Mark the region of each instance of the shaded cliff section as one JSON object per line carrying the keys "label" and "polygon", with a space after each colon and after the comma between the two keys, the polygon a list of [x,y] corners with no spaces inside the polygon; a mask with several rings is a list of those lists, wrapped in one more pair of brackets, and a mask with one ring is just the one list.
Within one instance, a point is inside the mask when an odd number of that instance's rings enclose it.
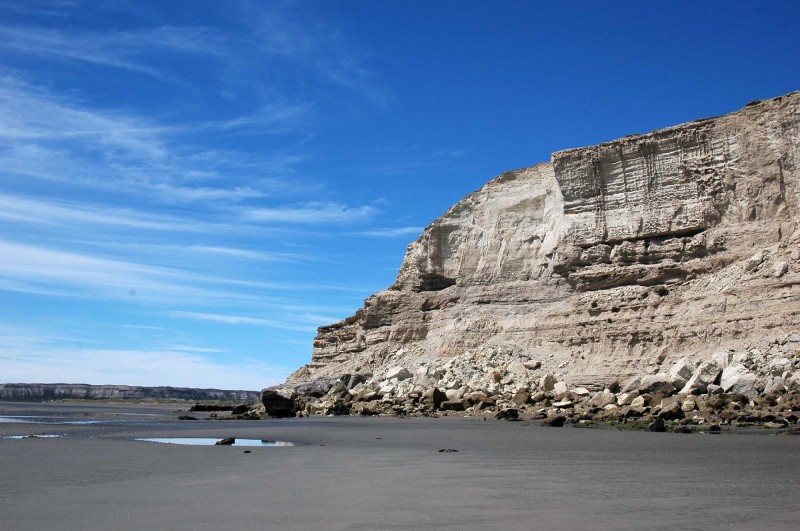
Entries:
{"label": "shaded cliff section", "polygon": [[0,384],[0,400],[19,401],[40,401],[78,399],[146,400],[153,399],[199,401],[223,401],[256,402],[260,400],[260,393],[253,391],[185,388],[175,387],[154,387],[76,384],[18,384]]}
{"label": "shaded cliff section", "polygon": [[311,363],[295,372],[286,383],[294,385],[349,375],[379,375],[400,364],[411,369],[469,353],[487,359],[496,353],[536,362],[536,376],[550,374],[573,384],[595,386],[639,374],[654,374],[683,357],[697,364],[717,348],[737,349],[800,329],[800,244],[798,169],[800,146],[800,92],[752,104],[736,112],[589,147],[555,152],[548,163],[504,173],[451,208],[410,245],[395,284],[367,299],[362,309],[341,322],[319,328]]}

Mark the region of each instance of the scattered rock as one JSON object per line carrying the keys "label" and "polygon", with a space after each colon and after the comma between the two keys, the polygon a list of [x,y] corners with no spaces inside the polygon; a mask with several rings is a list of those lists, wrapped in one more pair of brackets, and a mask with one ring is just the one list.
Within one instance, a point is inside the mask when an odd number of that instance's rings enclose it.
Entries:
{"label": "scattered rock", "polygon": [[680,392],[683,394],[700,394],[706,392],[709,385],[715,382],[723,370],[716,361],[711,360],[700,364],[695,371],[689,380]]}
{"label": "scattered rock", "polygon": [[412,378],[412,374],[405,367],[399,366],[394,366],[387,370],[384,377],[387,380],[395,379],[399,381],[406,380]]}
{"label": "scattered rock", "polygon": [[543,426],[558,427],[563,427],[566,421],[566,417],[562,415],[553,415],[541,420],[540,424]]}
{"label": "scattered rock", "polygon": [[519,411],[513,408],[509,408],[500,411],[495,414],[495,419],[502,420],[514,421],[519,420]]}
{"label": "scattered rock", "polygon": [[457,453],[458,451],[459,450],[448,448],[443,448],[438,450],[438,453]]}
{"label": "scattered rock", "polygon": [[683,357],[673,364],[668,373],[668,381],[677,389],[682,389],[691,377],[695,369],[694,365],[690,363],[686,357]]}
{"label": "scattered rock", "polygon": [[729,366],[722,371],[721,376],[720,385],[725,393],[729,392],[741,394],[751,398],[758,396],[758,390],[756,389],[757,375],[753,374],[743,365],[742,364]]}
{"label": "scattered rock", "polygon": [[467,406],[465,400],[449,400],[441,402],[439,410],[443,411],[464,411]]}

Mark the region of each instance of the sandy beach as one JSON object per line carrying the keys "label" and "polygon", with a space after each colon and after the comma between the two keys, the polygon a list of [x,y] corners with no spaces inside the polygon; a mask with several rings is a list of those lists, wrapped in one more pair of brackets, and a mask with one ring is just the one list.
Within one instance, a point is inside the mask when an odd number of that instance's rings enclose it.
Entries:
{"label": "sandy beach", "polygon": [[[517,529],[796,529],[800,521],[799,438],[765,433],[707,435],[613,431],[604,429],[548,428],[531,423],[458,418],[418,419],[336,417],[254,421],[176,420],[189,406],[159,405],[0,403],[0,473],[0,529]],[[291,441],[291,447],[185,446],[132,440],[144,437],[229,437]],[[63,437],[11,439],[6,437],[44,434]],[[458,452],[438,452],[446,447]]]}

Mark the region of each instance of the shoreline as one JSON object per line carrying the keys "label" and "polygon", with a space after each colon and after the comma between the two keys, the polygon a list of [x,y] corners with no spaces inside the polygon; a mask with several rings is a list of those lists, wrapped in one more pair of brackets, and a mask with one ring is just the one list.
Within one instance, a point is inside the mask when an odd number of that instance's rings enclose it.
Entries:
{"label": "shoreline", "polygon": [[[0,424],[2,436],[26,430],[68,433],[61,439],[0,440],[0,466],[5,480],[0,487],[0,525],[5,529],[151,528],[174,529],[317,529],[519,529],[674,528],[791,529],[800,517],[795,500],[800,499],[799,438],[752,433],[686,437],[680,435],[601,429],[554,429],[531,422],[505,422],[475,418],[317,417],[252,421],[177,421],[175,408],[161,406],[95,407],[52,409],[50,415],[91,413],[94,418],[120,417],[119,413],[158,415],[133,422],[81,425]],[[202,446],[186,446],[130,440],[134,437],[234,437],[291,441],[296,446],[276,448]],[[8,414],[7,404],[0,403],[0,414]]]}

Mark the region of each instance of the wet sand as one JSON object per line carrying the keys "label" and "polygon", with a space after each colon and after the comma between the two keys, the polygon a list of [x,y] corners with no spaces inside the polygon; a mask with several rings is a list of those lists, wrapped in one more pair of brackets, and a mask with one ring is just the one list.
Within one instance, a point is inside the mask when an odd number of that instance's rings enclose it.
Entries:
{"label": "wet sand", "polygon": [[[186,405],[40,404],[0,403],[0,416],[50,415],[52,424],[0,422],[0,436],[39,434],[65,435],[54,439],[0,439],[0,529],[27,529],[455,529],[798,529],[800,520],[800,437],[757,432],[749,434],[691,435],[570,428],[546,428],[530,423],[467,419],[323,418],[255,421],[178,421]],[[229,437],[294,441],[294,447],[181,446],[131,440],[138,437]],[[63,424],[75,420],[100,424]],[[457,449],[456,453],[439,453],[442,448]]]}

